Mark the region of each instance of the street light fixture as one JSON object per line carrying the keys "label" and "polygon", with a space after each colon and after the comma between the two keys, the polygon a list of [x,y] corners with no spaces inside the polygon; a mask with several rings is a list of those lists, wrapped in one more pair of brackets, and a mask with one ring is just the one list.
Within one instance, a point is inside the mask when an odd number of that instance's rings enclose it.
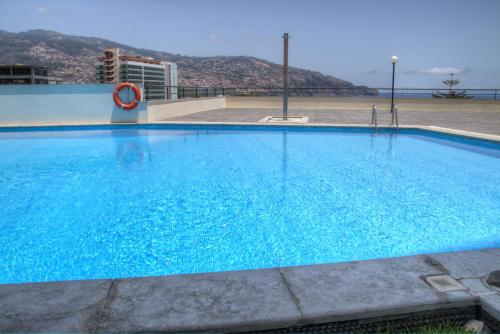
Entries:
{"label": "street light fixture", "polygon": [[396,56],[392,56],[391,58],[391,62],[393,66],[392,75],[392,80],[391,99],[391,113],[395,112],[394,111],[394,90],[395,72],[395,66],[398,60],[398,57]]}

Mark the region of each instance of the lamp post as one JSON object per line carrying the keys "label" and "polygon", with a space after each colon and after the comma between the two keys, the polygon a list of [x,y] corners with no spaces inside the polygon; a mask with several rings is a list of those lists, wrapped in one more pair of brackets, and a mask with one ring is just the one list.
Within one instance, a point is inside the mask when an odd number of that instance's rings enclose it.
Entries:
{"label": "lamp post", "polygon": [[284,41],[284,51],[283,72],[283,113],[282,117],[285,122],[288,118],[288,37],[289,39],[288,33],[284,33],[283,37]]}
{"label": "lamp post", "polygon": [[391,113],[395,112],[394,111],[394,90],[395,72],[395,66],[398,60],[398,57],[396,56],[392,56],[391,58],[392,66],[393,64],[392,71],[392,80],[391,99]]}

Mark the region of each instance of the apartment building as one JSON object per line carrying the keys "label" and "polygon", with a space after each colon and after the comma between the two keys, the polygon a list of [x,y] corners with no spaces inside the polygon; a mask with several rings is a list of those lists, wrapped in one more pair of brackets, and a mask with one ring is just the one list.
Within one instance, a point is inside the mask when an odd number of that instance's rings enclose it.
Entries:
{"label": "apartment building", "polygon": [[177,99],[177,89],[170,86],[177,86],[177,67],[175,63],[156,60],[150,57],[137,56],[131,55],[121,55],[118,48],[105,50],[104,56],[97,57],[96,70],[97,80],[102,83],[108,83],[129,82],[137,84],[144,88],[145,92],[149,100],[153,100],[166,99],[173,100]]}
{"label": "apartment building", "polygon": [[42,66],[25,65],[17,64],[12,65],[0,65],[0,84],[41,84],[58,83],[62,83],[62,79],[54,77],[49,76],[48,67]]}

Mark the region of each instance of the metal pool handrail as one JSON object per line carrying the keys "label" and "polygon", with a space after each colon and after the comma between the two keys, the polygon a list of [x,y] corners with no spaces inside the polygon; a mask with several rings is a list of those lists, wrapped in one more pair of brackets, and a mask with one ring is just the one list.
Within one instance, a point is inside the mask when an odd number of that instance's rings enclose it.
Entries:
{"label": "metal pool handrail", "polygon": [[[397,129],[399,129],[399,124],[398,107],[397,105],[393,105],[393,111],[390,113],[392,114],[390,127],[391,126],[393,126]],[[378,126],[377,111],[377,107],[376,105],[372,105],[371,123],[370,126],[374,126],[376,130]]]}
{"label": "metal pool handrail", "polygon": [[396,129],[399,129],[399,123],[398,110],[398,106],[396,105],[394,105],[393,111],[392,113],[391,126],[395,126]]}
{"label": "metal pool handrail", "polygon": [[371,125],[375,127],[376,129],[378,125],[377,122],[377,109],[376,105],[373,105],[372,108],[372,116]]}

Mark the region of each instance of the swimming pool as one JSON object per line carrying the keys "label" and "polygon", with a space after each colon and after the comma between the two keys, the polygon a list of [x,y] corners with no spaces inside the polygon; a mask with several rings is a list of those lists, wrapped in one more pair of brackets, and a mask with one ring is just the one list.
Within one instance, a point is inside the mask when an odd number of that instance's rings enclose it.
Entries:
{"label": "swimming pool", "polygon": [[160,275],[249,269],[369,259],[500,246],[500,144],[417,130],[402,130],[396,135],[393,131],[350,128],[182,126],[140,125],[130,126],[0,129],[0,283],[10,283]]}

